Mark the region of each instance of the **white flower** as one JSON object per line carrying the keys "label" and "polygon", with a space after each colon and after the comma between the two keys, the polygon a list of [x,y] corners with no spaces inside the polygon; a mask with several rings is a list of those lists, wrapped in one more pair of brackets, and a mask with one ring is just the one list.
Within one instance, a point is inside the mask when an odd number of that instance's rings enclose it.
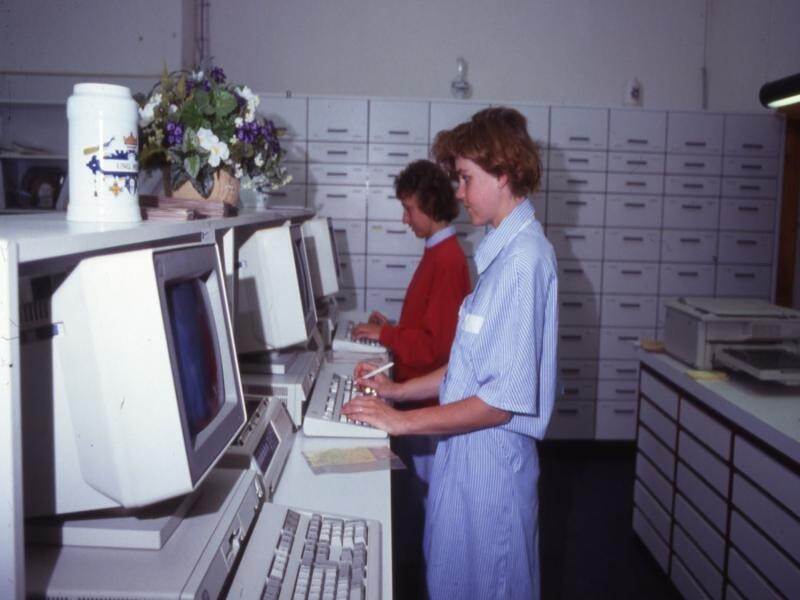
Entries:
{"label": "white flower", "polygon": [[242,178],[244,174],[243,170],[241,166],[237,164],[234,169],[234,175],[237,179],[241,179]]}
{"label": "white flower", "polygon": [[192,74],[192,79],[195,81],[202,81],[204,74],[203,70],[202,69],[197,71]]}
{"label": "white flower", "polygon": [[229,140],[230,145],[231,144],[235,144],[237,141],[237,139],[235,135],[231,137]]}
{"label": "white flower", "polygon": [[209,151],[208,164],[214,168],[218,167],[221,161],[227,160],[229,156],[229,147],[223,142],[217,140],[210,146]]}
{"label": "white flower", "polygon": [[253,121],[255,117],[255,111],[260,102],[260,98],[250,90],[248,86],[243,86],[237,90],[239,94],[246,102],[245,114],[244,119],[247,123]]}
{"label": "white flower", "polygon": [[234,123],[236,127],[240,127],[242,126],[244,121],[243,120],[241,117],[236,117],[234,121]]}
{"label": "white flower", "polygon": [[151,123],[152,123],[155,117],[154,112],[155,108],[161,103],[162,97],[161,93],[158,92],[152,96],[144,107],[139,108],[139,127],[142,128],[146,127]]}
{"label": "white flower", "polygon": [[211,151],[212,144],[219,143],[218,137],[209,129],[205,128],[200,128],[197,132],[198,142],[201,147],[202,148],[208,151]]}
{"label": "white flower", "polygon": [[172,114],[173,114],[178,111],[178,107],[174,104],[170,104],[169,107],[169,113]]}
{"label": "white flower", "polygon": [[264,160],[262,154],[259,152],[256,156],[254,160],[256,166],[261,167],[264,165]]}

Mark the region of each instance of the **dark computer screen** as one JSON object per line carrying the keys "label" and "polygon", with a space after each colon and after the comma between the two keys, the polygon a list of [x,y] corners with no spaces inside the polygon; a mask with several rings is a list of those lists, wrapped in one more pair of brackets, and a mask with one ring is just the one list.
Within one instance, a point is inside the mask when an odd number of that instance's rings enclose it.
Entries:
{"label": "dark computer screen", "polygon": [[306,263],[303,259],[303,237],[293,238],[293,251],[295,260],[298,285],[300,293],[304,316],[306,316],[312,308],[313,301],[312,297],[312,292],[309,288],[308,283],[310,280],[307,271],[307,267]]}
{"label": "dark computer screen", "polygon": [[225,402],[219,354],[212,329],[212,313],[206,296],[204,283],[199,278],[166,283],[167,300],[175,352],[177,358],[180,381],[180,390],[192,443],[198,434],[216,417]]}
{"label": "dark computer screen", "polygon": [[341,281],[341,273],[340,260],[337,247],[332,223],[330,219],[327,219],[327,225],[329,234],[329,238],[331,245],[332,254],[335,266],[336,272],[337,281]]}

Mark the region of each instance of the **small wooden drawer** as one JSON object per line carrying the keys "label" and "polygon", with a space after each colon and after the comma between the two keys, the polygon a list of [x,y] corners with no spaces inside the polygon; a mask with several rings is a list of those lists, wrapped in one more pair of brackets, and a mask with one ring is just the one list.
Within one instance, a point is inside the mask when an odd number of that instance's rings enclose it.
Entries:
{"label": "small wooden drawer", "polygon": [[719,232],[719,262],[731,264],[771,264],[773,255],[773,236],[769,233],[739,232]]}
{"label": "small wooden drawer", "polygon": [[718,600],[722,599],[723,578],[722,573],[708,560],[684,531],[678,526],[673,529],[673,550],[683,565],[699,584],[711,599]]}
{"label": "small wooden drawer", "polygon": [[722,570],[724,565],[726,541],[680,494],[676,494],[675,501],[674,517],[681,527],[714,564],[718,570]]}
{"label": "small wooden drawer", "polygon": [[671,522],[670,516],[656,500],[650,492],[637,480],[634,481],[634,504],[647,518],[649,522],[657,532],[664,543],[669,543],[670,538]]}
{"label": "small wooden drawer", "polygon": [[403,165],[370,165],[367,169],[367,178],[370,188],[377,186],[394,187],[396,178],[403,169]]}
{"label": "small wooden drawer", "polygon": [[332,163],[316,163],[308,165],[308,181],[310,184],[351,185],[365,185],[367,181],[367,167],[363,165]]}
{"label": "small wooden drawer", "polygon": [[715,198],[666,196],[664,202],[663,227],[669,229],[683,229],[687,230],[704,229],[717,229],[719,219],[719,199]]}
{"label": "small wooden drawer", "polygon": [[727,512],[727,504],[725,500],[686,466],[682,461],[678,461],[676,482],[677,488],[708,521],[720,532],[726,532]]}
{"label": "small wooden drawer", "polygon": [[630,153],[626,152],[611,152],[608,156],[608,170],[611,172],[630,173],[663,174],[665,167],[665,158],[663,154]]}
{"label": "small wooden drawer", "polygon": [[597,385],[595,381],[569,380],[562,382],[561,388],[557,394],[557,400],[582,400],[595,401],[597,393]]}
{"label": "small wooden drawer", "polygon": [[725,116],[725,138],[724,151],[725,155],[756,156],[774,156],[778,154],[781,140],[782,120],[777,114],[763,115],[739,115],[731,114]]}
{"label": "small wooden drawer", "polygon": [[723,145],[724,115],[693,112],[670,112],[668,116],[667,137],[667,152],[672,153],[697,154],[721,154]]}
{"label": "small wooden drawer", "polygon": [[598,400],[597,406],[595,438],[605,440],[636,440],[636,401],[614,401]]}
{"label": "small wooden drawer", "polygon": [[566,150],[560,149],[550,149],[549,154],[548,170],[554,171],[605,172],[607,168],[607,153],[603,151]]}
{"label": "small wooden drawer", "polygon": [[600,321],[600,307],[597,296],[592,294],[559,294],[558,302],[559,310],[559,323],[565,325],[581,325],[597,327]]}
{"label": "small wooden drawer", "polygon": [[657,296],[637,296],[604,294],[602,300],[602,326],[655,327],[657,316]]}
{"label": "small wooden drawer", "polygon": [[367,121],[368,109],[366,100],[348,99],[310,98],[308,109],[308,134],[309,140],[339,141],[358,141],[365,142],[367,138]]}
{"label": "small wooden drawer", "polygon": [[718,296],[745,297],[758,298],[769,300],[771,293],[772,267],[768,266],[734,265],[718,265],[717,270],[716,292]]}
{"label": "small wooden drawer", "polygon": [[308,154],[309,162],[314,163],[353,163],[362,164],[367,162],[367,145],[362,143],[353,143],[313,142],[308,143]]}
{"label": "small wooden drawer", "polygon": [[722,193],[722,197],[739,198],[759,198],[774,199],[777,194],[777,180],[773,178],[763,179],[726,177],[723,182]]}
{"label": "small wooden drawer", "polygon": [[403,215],[403,207],[400,201],[396,198],[394,189],[389,187],[370,187],[368,194],[367,205],[367,218],[370,220],[379,220],[402,221]]}
{"label": "small wooden drawer", "polygon": [[641,372],[640,389],[641,393],[645,396],[663,411],[674,419],[678,419],[678,411],[679,397],[677,392],[663,383],[646,370]]}
{"label": "small wooden drawer", "polygon": [[634,380],[600,380],[598,383],[598,399],[609,401],[623,401],[635,403],[638,395],[638,382]]}
{"label": "small wooden drawer", "polygon": [[606,186],[606,190],[610,193],[647,194],[663,194],[664,177],[660,174],[626,173],[609,173],[607,179]]}
{"label": "small wooden drawer", "polygon": [[428,103],[419,101],[398,101],[370,100],[369,105],[369,142],[426,144],[428,140]]}
{"label": "small wooden drawer", "polygon": [[680,415],[680,423],[698,439],[727,461],[731,457],[732,435],[730,429],[698,408],[694,403],[685,398],[681,398]]}
{"label": "small wooden drawer", "polygon": [[369,144],[368,161],[371,164],[386,164],[407,166],[410,162],[427,158],[428,154],[427,145],[397,144]]}
{"label": "small wooden drawer", "polygon": [[604,259],[609,260],[618,260],[625,261],[633,259],[640,261],[659,261],[661,231],[657,229],[606,228],[605,232],[604,247]]}
{"label": "small wooden drawer", "polygon": [[634,507],[633,514],[633,529],[655,559],[663,572],[668,572],[669,566],[669,548],[659,536],[653,527],[636,507]]}
{"label": "small wooden drawer", "polygon": [[720,216],[720,230],[754,231],[773,232],[775,228],[776,212],[776,204],[774,200],[723,198]]}
{"label": "small wooden drawer", "polygon": [[367,215],[366,202],[366,188],[362,186],[327,186],[309,186],[309,206],[314,208],[319,216],[338,218],[365,219]]}
{"label": "small wooden drawer", "polygon": [[613,150],[627,150],[647,152],[663,152],[666,144],[666,121],[667,113],[663,111],[629,110],[611,110],[609,118],[609,148]]}
{"label": "small wooden drawer", "polygon": [[608,113],[607,109],[559,107],[553,107],[551,112],[550,145],[557,148],[594,150],[606,148],[608,139]]}
{"label": "small wooden drawer", "polygon": [[687,175],[719,175],[722,171],[722,156],[681,154],[671,154],[666,157],[666,173],[670,174]]}
{"label": "small wooden drawer", "polygon": [[695,231],[665,230],[662,235],[661,260],[665,262],[708,263],[713,263],[717,254],[717,233],[712,231]]}
{"label": "small wooden drawer", "polygon": [[743,157],[726,157],[723,166],[723,174],[727,176],[748,177],[776,177],[779,172],[778,159],[775,158]]}
{"label": "small wooden drawer", "polygon": [[712,296],[715,288],[715,274],[716,268],[714,264],[707,265],[693,264],[695,265],[663,263],[660,268],[660,290],[668,290],[670,294],[682,296]]}
{"label": "small wooden drawer", "polygon": [[549,171],[547,178],[548,190],[552,191],[575,192],[606,192],[606,173],[567,171]]}
{"label": "small wooden drawer", "polygon": [[782,600],[782,598],[767,582],[742,556],[735,548],[729,546],[729,551],[728,568],[727,573],[730,580],[736,587],[747,599],[770,600]]}
{"label": "small wooden drawer", "polygon": [[686,196],[706,196],[717,197],[720,192],[720,178],[711,176],[687,176],[669,175],[665,177],[664,190],[667,195]]}
{"label": "small wooden drawer", "polygon": [[547,226],[547,238],[553,245],[557,258],[576,259],[603,260],[604,231],[603,227],[557,227]]}
{"label": "small wooden drawer", "polygon": [[663,442],[668,448],[672,449],[676,447],[677,443],[677,424],[657,408],[649,401],[644,397],[640,397],[639,420]]}

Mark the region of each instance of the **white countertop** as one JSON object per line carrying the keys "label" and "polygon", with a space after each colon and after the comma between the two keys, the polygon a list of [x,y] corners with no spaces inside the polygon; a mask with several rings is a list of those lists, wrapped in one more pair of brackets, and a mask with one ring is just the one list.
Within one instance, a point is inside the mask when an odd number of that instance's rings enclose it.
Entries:
{"label": "white countertop", "polygon": [[785,386],[777,383],[766,383],[742,374],[728,373],[728,379],[721,381],[696,381],[686,374],[691,367],[663,353],[649,353],[640,349],[639,356],[642,362],[705,404],[710,408],[794,461],[800,464],[800,387]]}

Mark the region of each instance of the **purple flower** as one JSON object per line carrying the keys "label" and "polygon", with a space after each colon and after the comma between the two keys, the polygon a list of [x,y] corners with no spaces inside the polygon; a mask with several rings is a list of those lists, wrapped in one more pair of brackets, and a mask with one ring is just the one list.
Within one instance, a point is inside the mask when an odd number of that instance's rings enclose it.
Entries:
{"label": "purple flower", "polygon": [[181,144],[183,140],[183,129],[182,124],[171,121],[169,121],[166,126],[166,138],[168,146],[172,146]]}
{"label": "purple flower", "polygon": [[216,83],[221,84],[225,82],[226,78],[225,74],[222,68],[218,67],[213,67],[210,74],[210,79],[214,80]]}
{"label": "purple flower", "polygon": [[211,91],[212,86],[210,81],[208,80],[204,80],[202,83],[202,85],[203,89],[207,92]]}

